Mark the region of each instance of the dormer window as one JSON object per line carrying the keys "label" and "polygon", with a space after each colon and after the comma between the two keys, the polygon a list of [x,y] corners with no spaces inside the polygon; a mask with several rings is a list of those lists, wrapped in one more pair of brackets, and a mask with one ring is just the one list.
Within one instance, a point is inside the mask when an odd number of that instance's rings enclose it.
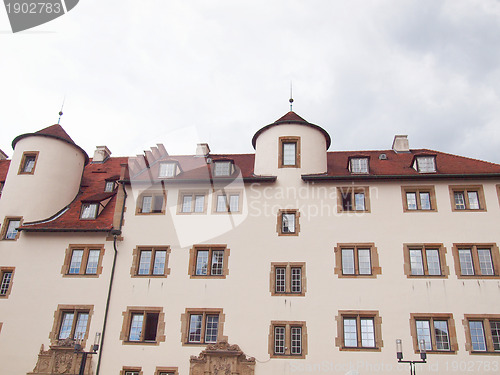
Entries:
{"label": "dormer window", "polygon": [[105,186],[104,192],[113,192],[115,188],[115,181],[106,181]]}
{"label": "dormer window", "polygon": [[365,174],[369,173],[369,167],[368,158],[364,157],[356,157],[350,159],[350,165],[349,165],[351,174],[352,173],[361,174]]}
{"label": "dormer window", "polygon": [[414,167],[419,173],[432,173],[436,172],[436,169],[435,156],[417,156],[416,159]]}
{"label": "dormer window", "polygon": [[39,152],[25,152],[23,154],[18,174],[33,174],[35,169],[38,153]]}
{"label": "dormer window", "polygon": [[98,203],[85,203],[82,206],[80,219],[96,219],[97,215],[98,207]]}
{"label": "dormer window", "polygon": [[177,163],[173,162],[169,162],[167,163],[161,163],[159,169],[159,177],[162,178],[168,178],[175,177],[176,175],[177,167]]}
{"label": "dormer window", "polygon": [[279,153],[278,157],[279,161],[279,168],[296,168],[300,167],[300,137],[279,137]]}
{"label": "dormer window", "polygon": [[215,161],[214,164],[214,175],[217,176],[230,176],[232,173],[232,168],[233,164],[232,161]]}

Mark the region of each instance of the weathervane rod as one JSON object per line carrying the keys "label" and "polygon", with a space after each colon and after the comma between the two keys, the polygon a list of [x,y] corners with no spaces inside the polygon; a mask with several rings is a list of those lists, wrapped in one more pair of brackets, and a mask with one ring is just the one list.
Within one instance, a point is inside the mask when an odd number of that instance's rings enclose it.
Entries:
{"label": "weathervane rod", "polygon": [[62,112],[64,105],[65,101],[65,97],[64,95],[62,106],[61,105],[61,110],[59,111],[59,115],[58,124],[60,124],[61,117],[63,114],[63,110]]}
{"label": "weathervane rod", "polygon": [[293,94],[292,96],[293,91],[292,90],[292,80],[290,83],[290,100],[289,98],[290,106],[290,111],[292,111],[293,103],[294,99],[293,101]]}

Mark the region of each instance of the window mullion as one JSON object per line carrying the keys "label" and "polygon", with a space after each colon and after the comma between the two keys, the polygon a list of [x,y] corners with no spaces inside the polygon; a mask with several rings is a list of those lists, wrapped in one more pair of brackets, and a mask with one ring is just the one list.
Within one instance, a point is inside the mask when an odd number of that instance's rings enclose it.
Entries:
{"label": "window mullion", "polygon": [[357,342],[356,346],[359,348],[363,347],[362,346],[362,342],[361,325],[361,320],[360,316],[356,316],[355,318],[356,320],[356,327],[357,327],[356,331],[357,338]]}
{"label": "window mullion", "polygon": [[428,267],[427,254],[427,250],[424,245],[421,250],[422,254],[423,264],[424,271],[424,275],[429,275]]}
{"label": "window mullion", "polygon": [[212,264],[213,258],[212,260],[213,254],[213,249],[209,247],[208,252],[207,270],[207,276],[213,275],[212,274]]}
{"label": "window mullion", "polygon": [[291,353],[291,328],[290,324],[286,324],[285,329],[285,348],[286,346],[285,353],[286,355],[290,355]]}
{"label": "window mullion", "polygon": [[291,272],[291,268],[290,264],[288,264],[285,269],[285,290],[287,294],[291,293],[292,288],[291,287],[292,279]]}
{"label": "window mullion", "polygon": [[151,275],[153,274],[154,270],[154,266],[156,254],[156,251],[153,247],[151,250],[151,256],[149,270],[148,274]]}
{"label": "window mullion", "polygon": [[416,199],[417,210],[421,210],[422,204],[421,206],[420,191],[418,189],[415,191]]}
{"label": "window mullion", "polygon": [[89,248],[83,248],[83,252],[81,261],[79,274],[83,275],[84,273],[85,275],[87,267],[89,252]]}
{"label": "window mullion", "polygon": [[487,318],[483,320],[483,325],[484,333],[486,344],[486,348],[487,352],[493,352],[494,350],[494,346],[492,334],[491,327],[489,319],[488,320]]}
{"label": "window mullion", "polygon": [[472,263],[474,274],[475,275],[482,275],[482,271],[480,265],[478,253],[477,248],[477,246],[473,245],[475,246],[471,246],[471,251]]}
{"label": "window mullion", "polygon": [[359,275],[359,259],[358,248],[356,247],[353,248],[354,264],[354,273],[355,275]]}
{"label": "window mullion", "polygon": [[431,347],[433,351],[435,351],[437,350],[436,341],[436,335],[434,323],[434,318],[430,318],[429,320],[430,324],[431,336],[430,338],[431,342]]}
{"label": "window mullion", "polygon": [[204,313],[201,313],[202,317],[201,326],[200,341],[201,343],[205,343],[206,322],[207,321],[206,312],[202,312]]}
{"label": "window mullion", "polygon": [[470,204],[469,200],[468,191],[464,189],[464,200],[466,207],[467,210],[470,209]]}
{"label": "window mullion", "polygon": [[[73,312],[73,318],[71,330],[69,337],[69,338],[73,339],[75,334],[77,321],[78,321],[78,312],[79,311],[75,310]],[[62,316],[64,317],[64,312]]]}

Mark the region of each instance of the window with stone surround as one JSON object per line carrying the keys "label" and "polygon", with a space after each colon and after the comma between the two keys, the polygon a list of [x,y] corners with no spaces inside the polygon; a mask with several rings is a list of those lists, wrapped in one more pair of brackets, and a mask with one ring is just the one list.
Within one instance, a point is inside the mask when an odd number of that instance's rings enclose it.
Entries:
{"label": "window with stone surround", "polygon": [[279,209],[277,216],[277,232],[279,236],[298,236],[300,231],[300,225],[299,223],[300,213],[298,209]]}
{"label": "window with stone surround", "polygon": [[195,245],[190,250],[189,272],[190,278],[226,278],[229,272],[228,265],[228,258],[230,254],[230,250],[224,245]]}
{"label": "window with stone surround", "polygon": [[304,359],[307,354],[307,330],[305,321],[271,321],[269,332],[269,354],[271,358],[295,358]]}
{"label": "window with stone surround", "polygon": [[9,240],[14,241],[18,239],[20,235],[20,231],[18,231],[18,229],[22,224],[22,217],[6,217],[2,226],[0,235],[3,240]]}
{"label": "window with stone surround", "polygon": [[139,197],[137,201],[136,210],[136,215],[148,215],[157,214],[161,215],[165,214],[166,202],[166,190],[149,190],[142,193]]}
{"label": "window with stone surround", "polygon": [[361,277],[374,278],[381,273],[381,268],[379,265],[379,260],[378,251],[374,244],[375,243],[339,243],[334,249],[336,265],[333,272],[339,276],[337,277],[354,277],[359,278]]}
{"label": "window with stone surround", "polygon": [[435,190],[434,186],[430,185],[431,186],[402,186],[403,212],[437,212],[437,207],[435,194]]}
{"label": "window with stone surround", "polygon": [[0,299],[3,298],[8,298],[11,292],[15,267],[0,267]]}
{"label": "window with stone surround", "polygon": [[271,262],[270,285],[270,291],[272,296],[304,296],[306,291],[306,285],[305,262]]}
{"label": "window with stone surround", "polygon": [[[177,213],[180,214],[205,214],[207,211],[207,195],[208,197],[207,191],[180,191],[179,194],[178,208]],[[233,197],[233,209],[235,204]],[[239,200],[238,202],[238,210],[239,208]]]}
{"label": "window with stone surround", "polygon": [[449,274],[449,268],[446,263],[446,248],[441,244],[403,244],[404,256],[404,272],[407,277],[422,277],[447,278]]}
{"label": "window with stone surround", "polygon": [[131,277],[167,277],[170,273],[170,268],[168,268],[168,260],[171,250],[169,246],[139,246],[133,249],[133,254],[131,272]]}
{"label": "window with stone surround", "polygon": [[51,333],[49,335],[51,345],[57,345],[62,342],[60,341],[82,339],[82,347],[85,347],[86,340],[88,339],[89,329],[94,307],[93,305],[58,305],[58,307],[54,314],[54,321]]}
{"label": "window with stone surround", "polygon": [[413,341],[413,345],[415,353],[419,353],[419,347],[418,343],[423,339],[424,340],[427,353],[455,353],[458,349],[458,347],[453,314],[443,313],[433,313],[429,314],[423,313],[412,313],[410,316],[410,329]]}
{"label": "window with stone surround", "polygon": [[155,370],[155,374],[153,375],[178,375],[178,368],[176,367],[159,367],[157,366]]}
{"label": "window with stone surround", "polygon": [[463,323],[466,335],[466,350],[473,354],[495,354],[500,355],[500,314],[465,314],[464,317]]}
{"label": "window with stone surround", "polygon": [[18,174],[34,174],[37,161],[39,153],[38,151],[27,151],[23,153],[21,161],[18,172]]}
{"label": "window with stone surround", "polygon": [[159,343],[165,341],[165,315],[162,307],[143,307],[129,306],[122,314],[124,318],[123,319],[122,329],[120,333],[120,338],[123,344],[159,345]]}
{"label": "window with stone surround", "polygon": [[500,278],[500,256],[499,249],[496,244],[490,243],[484,244],[453,244],[453,253],[455,269],[458,278],[471,278],[475,279],[480,278]]}
{"label": "window with stone surround", "polygon": [[143,375],[143,372],[141,367],[133,366],[123,366],[121,372],[120,370],[120,375]]}
{"label": "window with stone surround", "polygon": [[102,260],[104,253],[104,245],[100,244],[96,245],[70,245],[66,250],[64,263],[61,272],[65,277],[76,277],[80,276],[93,277],[98,277],[102,272]]}
{"label": "window with stone surround", "polygon": [[223,309],[217,308],[190,308],[185,310],[185,313],[181,315],[182,345],[204,345],[217,342],[228,338],[223,335],[223,328],[225,319],[225,315],[223,313]]}
{"label": "window with stone surround", "polygon": [[466,211],[475,212],[482,211],[486,211],[486,203],[485,199],[482,185],[450,185],[449,188],[452,210],[456,212]]}
{"label": "window with stone surround", "polygon": [[300,137],[279,137],[278,163],[278,168],[300,168],[301,162],[301,152]]}
{"label": "window with stone surround", "polygon": [[346,187],[337,187],[337,210],[339,213],[352,212],[370,212],[370,200],[369,187],[365,186],[350,186]]}
{"label": "window with stone surround", "polygon": [[380,351],[383,346],[382,333],[381,327],[382,321],[378,311],[341,310],[335,318],[337,322],[337,337],[335,341],[336,346],[343,351]]}
{"label": "window with stone surround", "polygon": [[241,213],[242,209],[242,192],[235,190],[218,190],[213,195],[213,207],[212,212],[216,214],[227,213]]}

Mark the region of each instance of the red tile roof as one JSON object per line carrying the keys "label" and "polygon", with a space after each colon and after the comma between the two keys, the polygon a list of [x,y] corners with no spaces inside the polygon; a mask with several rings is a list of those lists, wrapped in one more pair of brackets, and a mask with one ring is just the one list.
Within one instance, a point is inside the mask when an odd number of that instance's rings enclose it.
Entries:
{"label": "red tile roof", "polygon": [[[57,214],[53,217],[40,222],[28,223],[24,223],[19,229],[29,231],[67,231],[71,232],[88,231],[110,231],[113,227],[113,221],[116,199],[116,192],[112,193],[104,193],[105,184],[107,179],[120,174],[121,168],[120,164],[127,163],[128,157],[109,158],[105,163],[89,164],[85,167],[79,193],[73,202],[69,204],[62,214]],[[81,220],[80,217],[82,202],[95,201],[101,201],[110,197],[112,198],[95,220]]]}
{"label": "red tile roof", "polygon": [[1,182],[5,181],[10,164],[10,160],[0,160],[0,182]]}

